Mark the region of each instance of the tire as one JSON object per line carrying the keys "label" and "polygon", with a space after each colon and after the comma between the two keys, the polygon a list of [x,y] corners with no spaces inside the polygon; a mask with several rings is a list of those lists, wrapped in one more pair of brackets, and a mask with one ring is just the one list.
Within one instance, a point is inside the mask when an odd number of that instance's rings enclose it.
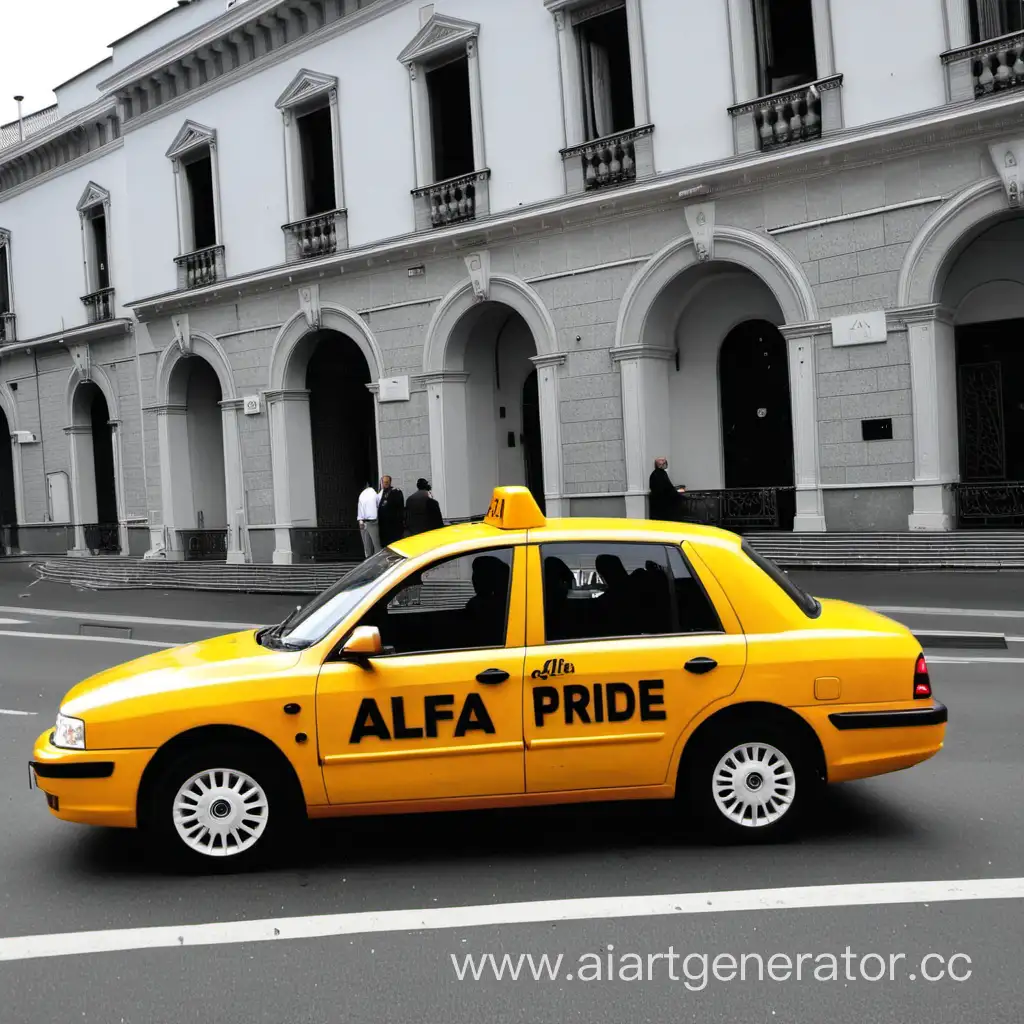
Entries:
{"label": "tire", "polygon": [[245,744],[221,744],[202,747],[181,753],[160,772],[145,807],[144,826],[156,857],[187,868],[210,871],[241,870],[264,864],[280,847],[281,840],[298,818],[296,802],[279,766],[263,752]]}
{"label": "tire", "polygon": [[731,842],[761,842],[776,841],[791,836],[804,813],[820,793],[821,781],[805,742],[797,730],[775,723],[751,720],[733,722],[697,739],[695,749],[682,760],[678,790],[686,802],[686,810],[717,838]]}

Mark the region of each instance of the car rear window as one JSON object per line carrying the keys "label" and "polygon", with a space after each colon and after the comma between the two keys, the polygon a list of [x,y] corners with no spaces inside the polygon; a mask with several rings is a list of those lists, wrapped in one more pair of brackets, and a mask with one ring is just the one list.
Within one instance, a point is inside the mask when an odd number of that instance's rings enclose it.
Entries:
{"label": "car rear window", "polygon": [[802,611],[809,618],[818,618],[821,613],[821,604],[817,599],[807,593],[786,573],[775,564],[772,560],[757,552],[744,540],[742,549],[749,559],[770,577]]}

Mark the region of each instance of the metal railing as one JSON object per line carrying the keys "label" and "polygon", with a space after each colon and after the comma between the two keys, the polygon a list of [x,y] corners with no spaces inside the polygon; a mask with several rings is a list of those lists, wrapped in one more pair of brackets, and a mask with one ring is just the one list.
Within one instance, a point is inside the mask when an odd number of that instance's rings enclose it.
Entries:
{"label": "metal railing", "polygon": [[364,557],[361,532],[357,527],[318,527],[314,528],[291,528],[292,551],[295,562],[337,562],[362,561]]}
{"label": "metal railing", "polygon": [[81,300],[86,307],[88,324],[99,323],[112,319],[114,314],[114,291],[113,287],[107,287],[81,297]]}
{"label": "metal railing", "polygon": [[582,163],[584,190],[592,190],[635,180],[637,175],[635,140],[653,133],[653,125],[645,125],[596,139],[580,145],[566,148],[561,151],[562,158],[579,157]]}
{"label": "metal railing", "polygon": [[795,511],[795,489],[791,487],[762,487],[699,491],[689,491],[681,495],[682,513],[685,521],[719,527],[737,532],[752,530],[788,530],[792,528]]}
{"label": "metal railing", "polygon": [[93,554],[120,554],[121,550],[120,541],[120,529],[118,523],[93,523],[82,525],[85,545]]}
{"label": "metal railing", "polygon": [[952,484],[957,526],[961,528],[993,528],[1024,527],[1024,481],[1007,481],[1003,482],[961,482]]}
{"label": "metal railing", "polygon": [[182,530],[178,532],[185,561],[216,561],[227,560],[227,530],[216,530],[198,529],[196,530]]}

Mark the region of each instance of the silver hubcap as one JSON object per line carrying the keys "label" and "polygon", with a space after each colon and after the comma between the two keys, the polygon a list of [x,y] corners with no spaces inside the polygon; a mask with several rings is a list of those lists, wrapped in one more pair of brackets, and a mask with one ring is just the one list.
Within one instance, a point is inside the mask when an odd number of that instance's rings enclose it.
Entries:
{"label": "silver hubcap", "polygon": [[790,762],[782,752],[773,746],[763,743],[745,743],[735,747],[722,757],[715,768],[712,784],[716,805],[723,815],[738,825],[753,828],[769,825],[783,817],[792,805],[796,789],[795,772]]}
{"label": "silver hubcap", "polygon": [[214,857],[228,857],[245,851],[259,840],[267,826],[269,806],[266,794],[257,782],[245,773],[235,770],[218,768],[196,773],[180,787],[174,799],[173,816],[177,833],[185,844],[198,853]]}

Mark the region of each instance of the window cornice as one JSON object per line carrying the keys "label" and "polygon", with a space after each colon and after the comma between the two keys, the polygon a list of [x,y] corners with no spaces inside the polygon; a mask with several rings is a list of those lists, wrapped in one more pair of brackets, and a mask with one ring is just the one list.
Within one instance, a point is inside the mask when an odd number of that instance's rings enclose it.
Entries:
{"label": "window cornice", "polygon": [[480,24],[442,15],[436,14],[430,18],[398,56],[399,62],[405,65],[420,64],[464,46],[479,36]]}
{"label": "window cornice", "polygon": [[81,197],[77,204],[76,208],[78,212],[82,213],[94,207],[106,204],[110,201],[110,192],[92,181],[90,181],[83,192]]}
{"label": "window cornice", "polygon": [[187,119],[165,154],[168,159],[175,160],[195,150],[207,145],[212,147],[216,146],[216,130]]}
{"label": "window cornice", "polygon": [[326,94],[338,88],[338,77],[324,74],[306,69],[302,69],[295,76],[275,103],[276,108],[283,111],[291,109],[315,97]]}

